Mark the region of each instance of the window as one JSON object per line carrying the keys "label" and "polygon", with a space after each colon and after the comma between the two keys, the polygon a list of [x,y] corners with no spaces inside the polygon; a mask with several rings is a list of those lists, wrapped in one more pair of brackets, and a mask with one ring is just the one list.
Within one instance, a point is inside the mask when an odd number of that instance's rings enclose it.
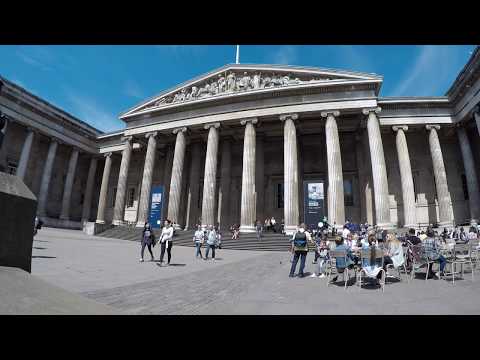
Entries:
{"label": "window", "polygon": [[462,181],[463,192],[464,194],[464,199],[467,200],[469,199],[468,188],[467,184],[467,180],[465,174],[463,174],[461,175]]}
{"label": "window", "polygon": [[9,160],[7,168],[7,173],[12,175],[16,175],[16,173],[18,165],[17,163],[11,162]]}
{"label": "window", "polygon": [[284,206],[284,185],[283,183],[279,183],[277,184],[276,193],[276,204],[277,208],[283,208]]}
{"label": "window", "polygon": [[134,206],[134,202],[135,188],[130,188],[128,192],[127,203],[127,207],[131,208],[132,207]]}
{"label": "window", "polygon": [[113,207],[115,206],[115,202],[116,198],[117,188],[113,188],[111,200],[111,202],[110,206]]}
{"label": "window", "polygon": [[353,196],[353,186],[352,181],[351,179],[348,179],[344,180],[344,202],[345,206],[352,206],[354,205]]}

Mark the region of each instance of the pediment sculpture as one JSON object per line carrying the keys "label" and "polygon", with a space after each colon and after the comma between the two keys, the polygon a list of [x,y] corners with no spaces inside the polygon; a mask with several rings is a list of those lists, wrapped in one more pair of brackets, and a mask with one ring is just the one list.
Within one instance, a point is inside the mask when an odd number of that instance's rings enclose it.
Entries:
{"label": "pediment sculpture", "polygon": [[173,94],[170,94],[159,99],[153,103],[146,105],[143,109],[165,106],[169,104],[187,102],[208,97],[238,92],[242,92],[255,90],[289,86],[321,81],[332,80],[327,77],[313,77],[307,78],[302,74],[302,78],[296,77],[290,73],[280,73],[268,72],[264,73],[257,71],[253,72],[241,71],[230,71],[220,74],[215,78],[209,78],[189,86],[185,87]]}

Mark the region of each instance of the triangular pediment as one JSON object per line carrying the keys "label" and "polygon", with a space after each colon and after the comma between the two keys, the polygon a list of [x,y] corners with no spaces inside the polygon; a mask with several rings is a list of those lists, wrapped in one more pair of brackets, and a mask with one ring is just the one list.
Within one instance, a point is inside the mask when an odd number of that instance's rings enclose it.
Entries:
{"label": "triangular pediment", "polygon": [[124,113],[120,118],[125,118],[151,111],[187,103],[192,103],[210,98],[218,98],[256,92],[299,87],[309,85],[321,85],[327,83],[336,83],[374,81],[381,81],[382,77],[375,74],[370,74],[338,70],[281,65],[259,65],[231,64],[210,72],[165,91],[145,101]]}

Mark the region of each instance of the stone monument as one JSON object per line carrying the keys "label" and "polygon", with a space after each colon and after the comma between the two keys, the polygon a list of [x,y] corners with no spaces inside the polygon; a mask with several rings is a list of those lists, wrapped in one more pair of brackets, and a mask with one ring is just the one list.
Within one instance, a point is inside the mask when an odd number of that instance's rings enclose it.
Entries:
{"label": "stone monument", "polygon": [[34,226],[37,207],[37,199],[19,177],[0,172],[0,266],[18,267],[26,271],[31,272],[31,263]]}

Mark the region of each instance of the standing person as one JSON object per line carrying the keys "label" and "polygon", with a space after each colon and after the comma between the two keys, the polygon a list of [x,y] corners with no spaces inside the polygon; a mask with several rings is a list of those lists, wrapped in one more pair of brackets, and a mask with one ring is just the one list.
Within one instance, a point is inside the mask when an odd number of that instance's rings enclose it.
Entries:
{"label": "standing person", "polygon": [[326,263],[328,260],[328,251],[329,249],[325,238],[319,238],[320,240],[321,241],[317,242],[318,236],[316,239],[316,255],[318,252],[318,256],[317,260],[318,262],[317,271],[313,273],[310,277],[315,277],[324,278],[325,276],[325,267]]}
{"label": "standing person", "polygon": [[219,249],[223,248],[222,247],[222,237],[221,232],[218,227],[217,229],[216,227],[216,247]]}
{"label": "standing person", "polygon": [[194,234],[193,239],[196,249],[196,258],[198,259],[200,255],[200,259],[203,258],[201,251],[201,247],[204,241],[204,232],[200,224],[199,226],[198,224],[196,232]]}
{"label": "standing person", "polygon": [[173,230],[172,223],[169,219],[165,220],[160,239],[161,245],[160,265],[161,267],[164,262],[163,261],[165,250],[166,248],[168,256],[168,261],[167,266],[170,265],[171,257],[171,251],[173,244]]}
{"label": "standing person", "polygon": [[36,216],[35,218],[34,227],[34,232],[33,236],[35,236],[38,232],[38,230],[40,230],[43,224],[43,221]]}
{"label": "standing person", "polygon": [[271,221],[270,219],[271,227],[274,233],[278,232],[277,231],[276,226],[276,221],[274,217],[272,215]]}
{"label": "standing person", "polygon": [[208,256],[210,248],[212,251],[212,258],[214,262],[215,260],[215,247],[217,239],[216,233],[212,225],[209,225],[209,230],[207,234],[207,244],[205,260],[208,260]]}
{"label": "standing person", "polygon": [[265,231],[268,231],[266,232],[270,231],[270,227],[271,227],[270,223],[270,219],[268,218],[266,218],[265,221]]}
{"label": "standing person", "polygon": [[308,251],[308,241],[312,242],[312,240],[308,232],[306,232],[306,227],[304,223],[301,223],[297,232],[293,236],[291,243],[291,251],[294,255],[290,271],[289,277],[294,277],[297,263],[300,257],[300,266],[299,270],[298,277],[303,278],[304,276],[304,269],[307,255]]}
{"label": "standing person", "polygon": [[262,226],[260,222],[261,221],[256,221],[256,230],[257,240],[260,241],[262,236]]}
{"label": "standing person", "polygon": [[154,235],[150,225],[148,222],[145,222],[144,227],[142,232],[141,249],[141,255],[140,262],[144,262],[144,253],[145,247],[146,245],[151,256],[151,261],[154,261],[154,256],[151,248],[153,243],[154,237]]}

